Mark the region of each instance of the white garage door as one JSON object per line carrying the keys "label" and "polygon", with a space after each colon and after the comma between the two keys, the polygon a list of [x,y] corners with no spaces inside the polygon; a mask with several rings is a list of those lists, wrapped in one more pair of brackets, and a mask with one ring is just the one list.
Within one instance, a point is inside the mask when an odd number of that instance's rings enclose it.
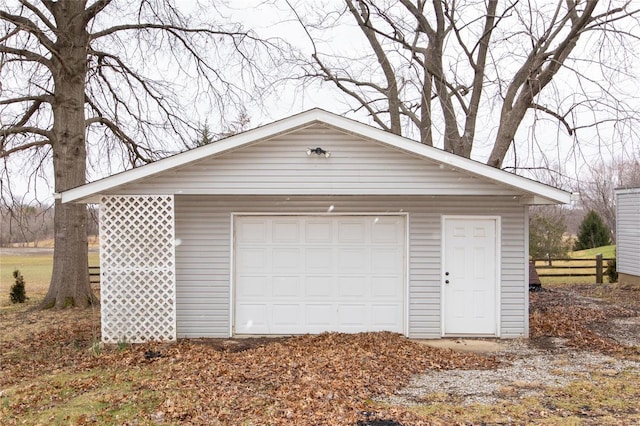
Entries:
{"label": "white garage door", "polygon": [[235,269],[234,330],[236,334],[291,334],[318,333],[326,331],[353,332],[388,330],[403,333],[405,312],[405,217],[401,216],[236,216],[234,229]]}

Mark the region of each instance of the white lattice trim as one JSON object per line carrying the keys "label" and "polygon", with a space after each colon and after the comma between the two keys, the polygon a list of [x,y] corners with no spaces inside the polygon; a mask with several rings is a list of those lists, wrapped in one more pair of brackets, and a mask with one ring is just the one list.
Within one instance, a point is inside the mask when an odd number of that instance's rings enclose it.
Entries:
{"label": "white lattice trim", "polygon": [[102,196],[100,207],[100,242],[102,341],[106,343],[128,342],[135,343],[150,341],[176,341],[175,258],[174,196],[166,195],[147,196]]}

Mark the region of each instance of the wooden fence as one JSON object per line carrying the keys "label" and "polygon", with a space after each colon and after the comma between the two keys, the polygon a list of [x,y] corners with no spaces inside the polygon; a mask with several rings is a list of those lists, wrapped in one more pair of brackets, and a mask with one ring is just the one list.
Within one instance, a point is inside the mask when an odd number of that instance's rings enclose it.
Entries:
{"label": "wooden fence", "polygon": [[600,254],[593,258],[574,259],[570,258],[534,259],[533,260],[538,277],[581,277],[596,276],[596,283],[602,284],[604,273],[607,267],[606,261],[616,260],[612,258],[605,258]]}
{"label": "wooden fence", "polygon": [[[603,278],[606,267],[605,261],[616,260],[612,258],[605,258],[601,255],[596,255],[595,258],[578,259],[568,258],[532,259],[538,277],[555,277],[559,278],[572,277],[581,277],[596,276],[596,283],[603,283]],[[90,284],[93,286],[99,286],[100,282],[100,266],[89,266],[89,272]],[[551,265],[548,264],[551,260]]]}
{"label": "wooden fence", "polygon": [[89,281],[92,286],[101,284],[100,283],[100,267],[98,266],[90,266],[88,267],[89,271]]}

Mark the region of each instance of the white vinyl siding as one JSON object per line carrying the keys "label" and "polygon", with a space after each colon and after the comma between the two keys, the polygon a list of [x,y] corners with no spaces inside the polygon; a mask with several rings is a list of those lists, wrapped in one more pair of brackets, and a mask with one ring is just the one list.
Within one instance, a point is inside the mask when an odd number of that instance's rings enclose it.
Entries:
{"label": "white vinyl siding", "polygon": [[[522,193],[508,187],[504,187],[437,163],[380,143],[340,131],[332,127],[318,124],[289,134],[282,135],[164,172],[117,188],[119,194],[223,194],[338,195],[386,195],[390,193],[400,195],[517,195]],[[331,152],[330,158],[315,155],[307,156],[305,149],[319,147]]]}
{"label": "white vinyl siding", "polygon": [[516,337],[525,335],[526,317],[525,300],[526,296],[525,215],[525,208],[513,197],[477,197],[333,196],[235,196],[191,196],[177,195],[175,199],[176,211],[176,227],[177,329],[179,337],[225,337],[230,335],[231,213],[295,213],[324,214],[330,211],[334,214],[347,213],[408,213],[409,236],[408,249],[409,261],[408,282],[409,304],[408,335],[413,338],[436,338],[441,336],[440,298],[441,278],[441,215],[492,215],[501,217],[501,281],[500,285],[501,337]]}
{"label": "white vinyl siding", "polygon": [[616,227],[617,231],[616,242],[617,270],[618,272],[640,277],[640,188],[633,189],[624,189],[616,191]]}

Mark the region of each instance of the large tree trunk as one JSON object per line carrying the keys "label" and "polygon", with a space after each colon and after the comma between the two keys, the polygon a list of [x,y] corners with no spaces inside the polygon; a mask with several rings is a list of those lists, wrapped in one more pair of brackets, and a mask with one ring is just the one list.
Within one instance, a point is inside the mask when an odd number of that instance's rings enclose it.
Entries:
{"label": "large tree trunk", "polygon": [[[59,31],[57,35],[56,46],[57,56],[52,57],[55,86],[53,109],[54,124],[51,134],[56,193],[84,184],[86,180],[86,157],[84,105],[87,64],[86,56],[89,39],[83,20],[84,3],[79,1],[64,1],[54,3],[54,14]],[[98,302],[90,287],[88,268],[87,211],[85,204],[63,204],[56,199],[54,214],[54,256],[53,271],[49,290],[40,306],[44,308],[86,307]]]}

